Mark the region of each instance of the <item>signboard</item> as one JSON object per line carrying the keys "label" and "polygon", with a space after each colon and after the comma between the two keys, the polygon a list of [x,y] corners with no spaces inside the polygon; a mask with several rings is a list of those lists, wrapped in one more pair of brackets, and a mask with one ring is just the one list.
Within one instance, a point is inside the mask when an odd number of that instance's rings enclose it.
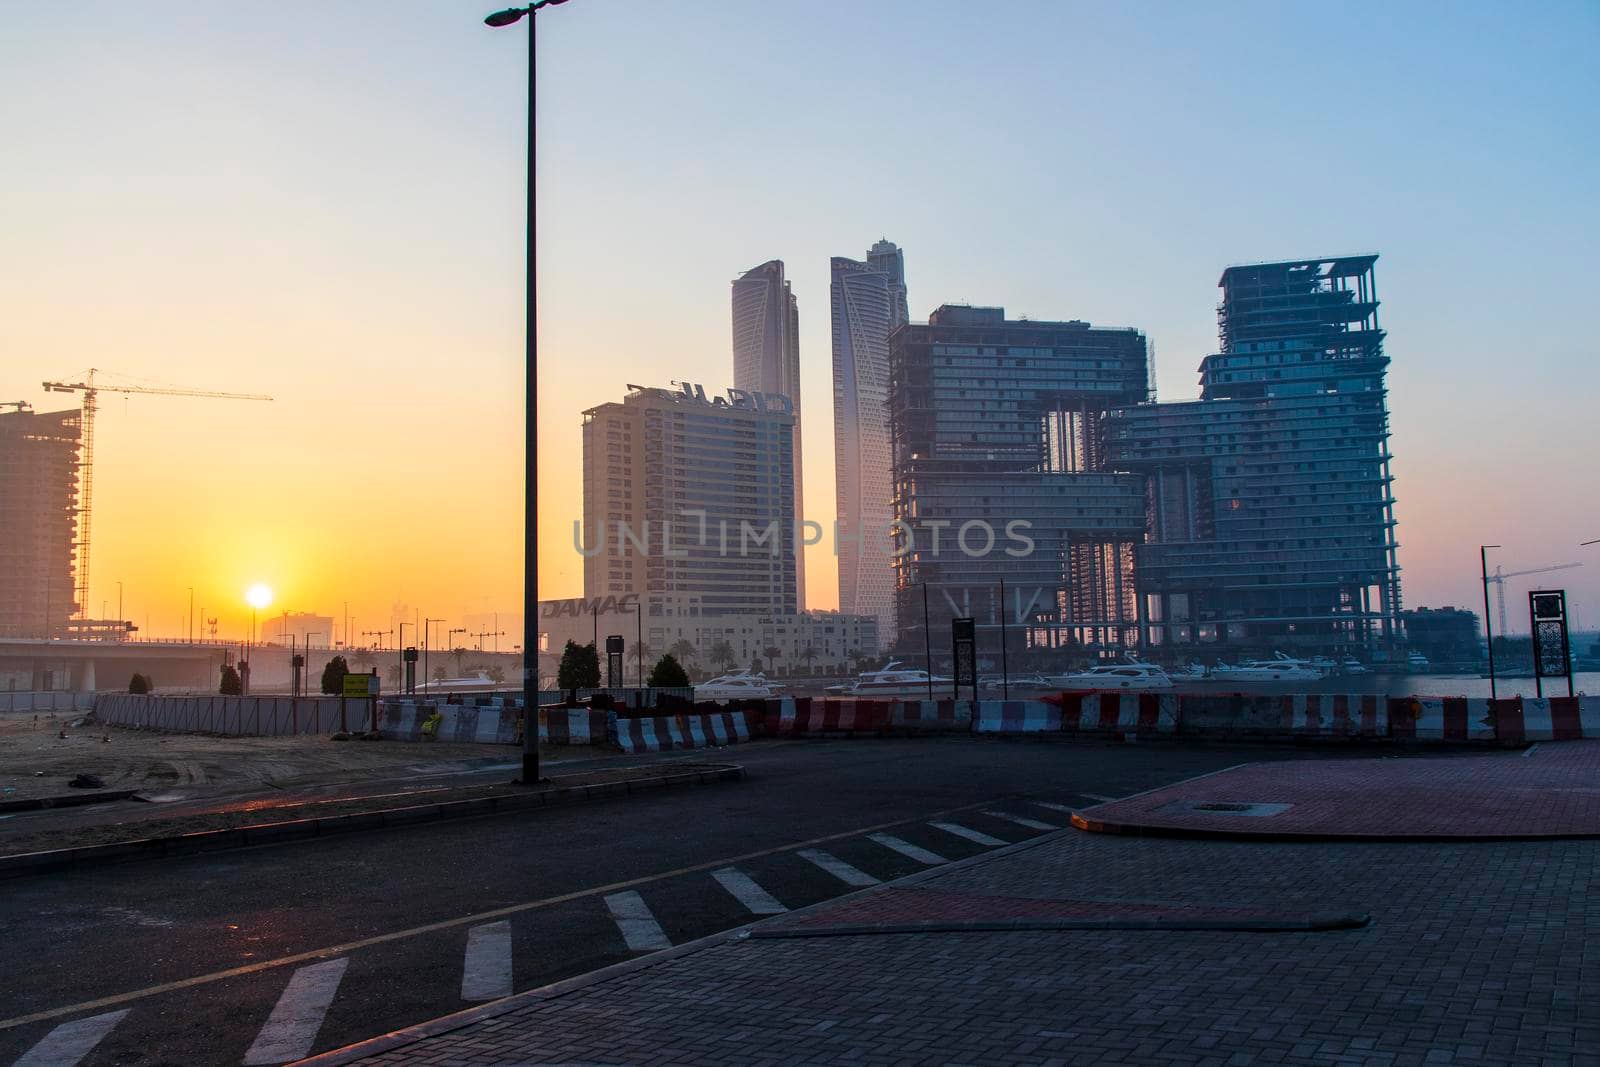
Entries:
{"label": "signboard", "polygon": [[1530,619],[1536,688],[1536,694],[1542,698],[1542,680],[1546,677],[1567,677],[1570,697],[1572,689],[1568,628],[1565,607],[1564,590],[1536,590],[1529,593]]}
{"label": "signboard", "polygon": [[361,699],[374,698],[379,695],[379,678],[375,675],[350,673],[343,676],[342,695],[347,698],[356,698]]}
{"label": "signboard", "polygon": [[623,684],[623,667],[624,639],[621,635],[608,635],[606,639],[607,669],[607,682],[608,688],[620,688]]}
{"label": "signboard", "polygon": [[[959,700],[960,688],[964,680],[972,687],[973,699],[977,699],[975,618],[971,617],[952,618],[953,662],[952,680],[954,697]],[[965,677],[962,673],[965,666]]]}

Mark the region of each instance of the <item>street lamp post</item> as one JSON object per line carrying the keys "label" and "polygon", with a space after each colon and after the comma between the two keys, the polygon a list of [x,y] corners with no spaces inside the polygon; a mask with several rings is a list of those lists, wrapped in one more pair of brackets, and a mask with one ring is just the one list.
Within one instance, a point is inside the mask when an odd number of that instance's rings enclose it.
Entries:
{"label": "street lamp post", "polygon": [[423,645],[423,663],[424,685],[430,685],[432,680],[429,671],[429,655],[431,632],[432,625],[438,622],[448,621],[444,619],[424,618]]}
{"label": "street lamp post", "polygon": [[1491,684],[1491,699],[1496,699],[1497,695],[1492,638],[1492,628],[1490,618],[1490,607],[1486,555],[1488,549],[1502,547],[1498,545],[1480,545],[1480,557],[1483,589],[1484,617],[1488,659],[1489,677]]}
{"label": "street lamp post", "polygon": [[483,22],[493,28],[509,27],[528,16],[528,107],[527,111],[525,369],[525,519],[523,632],[523,679],[524,721],[521,783],[529,786],[540,782],[537,740],[538,660],[539,655],[537,553],[537,326],[536,303],[536,15],[539,9],[566,0],[536,0],[526,7],[505,9],[486,16]]}

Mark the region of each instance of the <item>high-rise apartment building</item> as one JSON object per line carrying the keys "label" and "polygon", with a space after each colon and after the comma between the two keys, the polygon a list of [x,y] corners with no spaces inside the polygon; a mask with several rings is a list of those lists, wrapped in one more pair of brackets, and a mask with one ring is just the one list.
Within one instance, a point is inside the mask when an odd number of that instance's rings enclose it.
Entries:
{"label": "high-rise apartment building", "polygon": [[906,325],[891,337],[889,401],[892,435],[899,638],[909,650],[923,647],[924,588],[932,635],[948,635],[951,617],[975,617],[983,648],[997,648],[1003,621],[1008,642],[1014,646],[1124,648],[1136,645],[1140,624],[1133,570],[1134,550],[1145,530],[1143,478],[1110,471],[1103,436],[1108,410],[1143,401],[1149,388],[1146,338],[1135,329],[1095,327],[1086,322],[1007,320],[1003,308],[944,306],[934,311],[926,325]]}
{"label": "high-rise apartment building", "polygon": [[644,602],[647,617],[741,614],[794,615],[798,604],[794,500],[793,414],[787,396],[734,389],[709,399],[702,387],[686,384],[675,390],[630,385],[626,398],[584,411],[584,520],[578,533],[584,558],[586,598],[635,596]]}
{"label": "high-rise apartment building", "polygon": [[1148,486],[1148,543],[1138,549],[1139,590],[1149,597],[1152,641],[1166,645],[1215,642],[1258,651],[1291,646],[1307,651],[1379,645],[1397,638],[1400,597],[1386,403],[1384,333],[1379,327],[1373,255],[1228,267],[1221,276],[1220,351],[1200,363],[1201,400],[1130,407],[1111,419],[1110,465],[1144,475]]}
{"label": "high-rise apartment building", "polygon": [[24,409],[0,414],[0,637],[28,637],[61,636],[67,631],[69,618],[77,611],[73,573],[77,530],[79,410],[39,413]]}
{"label": "high-rise apartment building", "polygon": [[895,566],[884,540],[893,520],[892,458],[888,408],[890,334],[908,322],[903,253],[892,243],[882,239],[871,248],[865,261],[836,257],[831,260],[830,294],[835,442],[837,538],[840,608],[844,612],[876,615],[881,639],[891,641],[895,631]]}
{"label": "high-rise apartment building", "polygon": [[[734,388],[748,392],[788,397],[794,417],[793,445],[795,516],[804,518],[801,442],[802,432],[797,303],[781,260],[771,260],[746,272],[732,282],[732,345],[734,361]],[[805,598],[804,553],[797,556],[797,592],[802,611]]]}

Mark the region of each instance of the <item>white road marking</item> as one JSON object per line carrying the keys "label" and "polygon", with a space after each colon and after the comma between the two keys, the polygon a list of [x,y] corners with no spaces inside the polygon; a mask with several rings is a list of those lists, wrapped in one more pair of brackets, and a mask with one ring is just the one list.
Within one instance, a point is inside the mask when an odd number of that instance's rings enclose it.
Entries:
{"label": "white road marking", "polygon": [[624,938],[628,948],[634,951],[648,951],[672,947],[670,942],[639,894],[633,890],[609,895],[604,898],[606,905]]}
{"label": "white road marking", "polygon": [[15,1062],[14,1067],[73,1067],[113,1030],[131,1008],[112,1012],[73,1021],[56,1026],[40,1041]]}
{"label": "white road marking", "polygon": [[1032,829],[1041,830],[1050,830],[1061,829],[1058,825],[998,811],[985,811],[983,814]]}
{"label": "white road marking", "polygon": [[866,887],[880,884],[879,880],[825,851],[814,849],[799,850],[798,855],[826,871],[848,885],[858,887]]}
{"label": "white road marking", "polygon": [[1092,800],[1098,801],[1104,803],[1110,803],[1124,798],[1107,796],[1095,794],[1081,793],[1080,795]]}
{"label": "white road marking", "polygon": [[509,996],[512,991],[512,962],[511,929],[509,919],[469,928],[466,946],[461,987],[461,999],[471,1001],[493,1000]]}
{"label": "white road marking", "polygon": [[986,847],[997,847],[1010,843],[1003,840],[958,824],[943,822],[932,822],[928,825]]}
{"label": "white road marking", "polygon": [[340,958],[299,968],[295,971],[242,1062],[249,1067],[256,1065],[279,1064],[304,1058],[308,1055],[348,965],[348,958]]}
{"label": "white road marking", "polygon": [[936,865],[948,862],[946,858],[896,837],[883,833],[868,834],[869,839],[912,859],[927,865]]}
{"label": "white road marking", "polygon": [[1031,801],[1034,805],[1056,811],[1068,813],[1072,813],[1078,810],[1075,806],[1043,801]]}
{"label": "white road marking", "polygon": [[789,910],[738,868],[728,867],[712,871],[712,877],[753,914],[779,914]]}

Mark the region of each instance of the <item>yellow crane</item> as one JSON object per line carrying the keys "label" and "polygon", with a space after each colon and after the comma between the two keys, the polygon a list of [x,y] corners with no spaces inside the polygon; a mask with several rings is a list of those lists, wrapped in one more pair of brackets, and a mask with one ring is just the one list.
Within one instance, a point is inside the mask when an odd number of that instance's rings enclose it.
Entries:
{"label": "yellow crane", "polygon": [[1531,569],[1503,573],[1498,565],[1495,572],[1487,576],[1486,582],[1495,584],[1498,608],[1499,633],[1507,636],[1507,614],[1505,596],[1505,579],[1581,567],[1582,563],[1570,562]]}
{"label": "yellow crane", "polygon": [[79,507],[79,535],[76,583],[76,596],[80,618],[87,618],[89,599],[89,578],[93,484],[94,426],[98,393],[103,392],[126,394],[265,401],[272,401],[272,397],[265,395],[151,386],[106,385],[95,381],[96,369],[91,367],[82,381],[69,383],[46,381],[41,384],[47,392],[82,393],[82,411],[80,424]]}

